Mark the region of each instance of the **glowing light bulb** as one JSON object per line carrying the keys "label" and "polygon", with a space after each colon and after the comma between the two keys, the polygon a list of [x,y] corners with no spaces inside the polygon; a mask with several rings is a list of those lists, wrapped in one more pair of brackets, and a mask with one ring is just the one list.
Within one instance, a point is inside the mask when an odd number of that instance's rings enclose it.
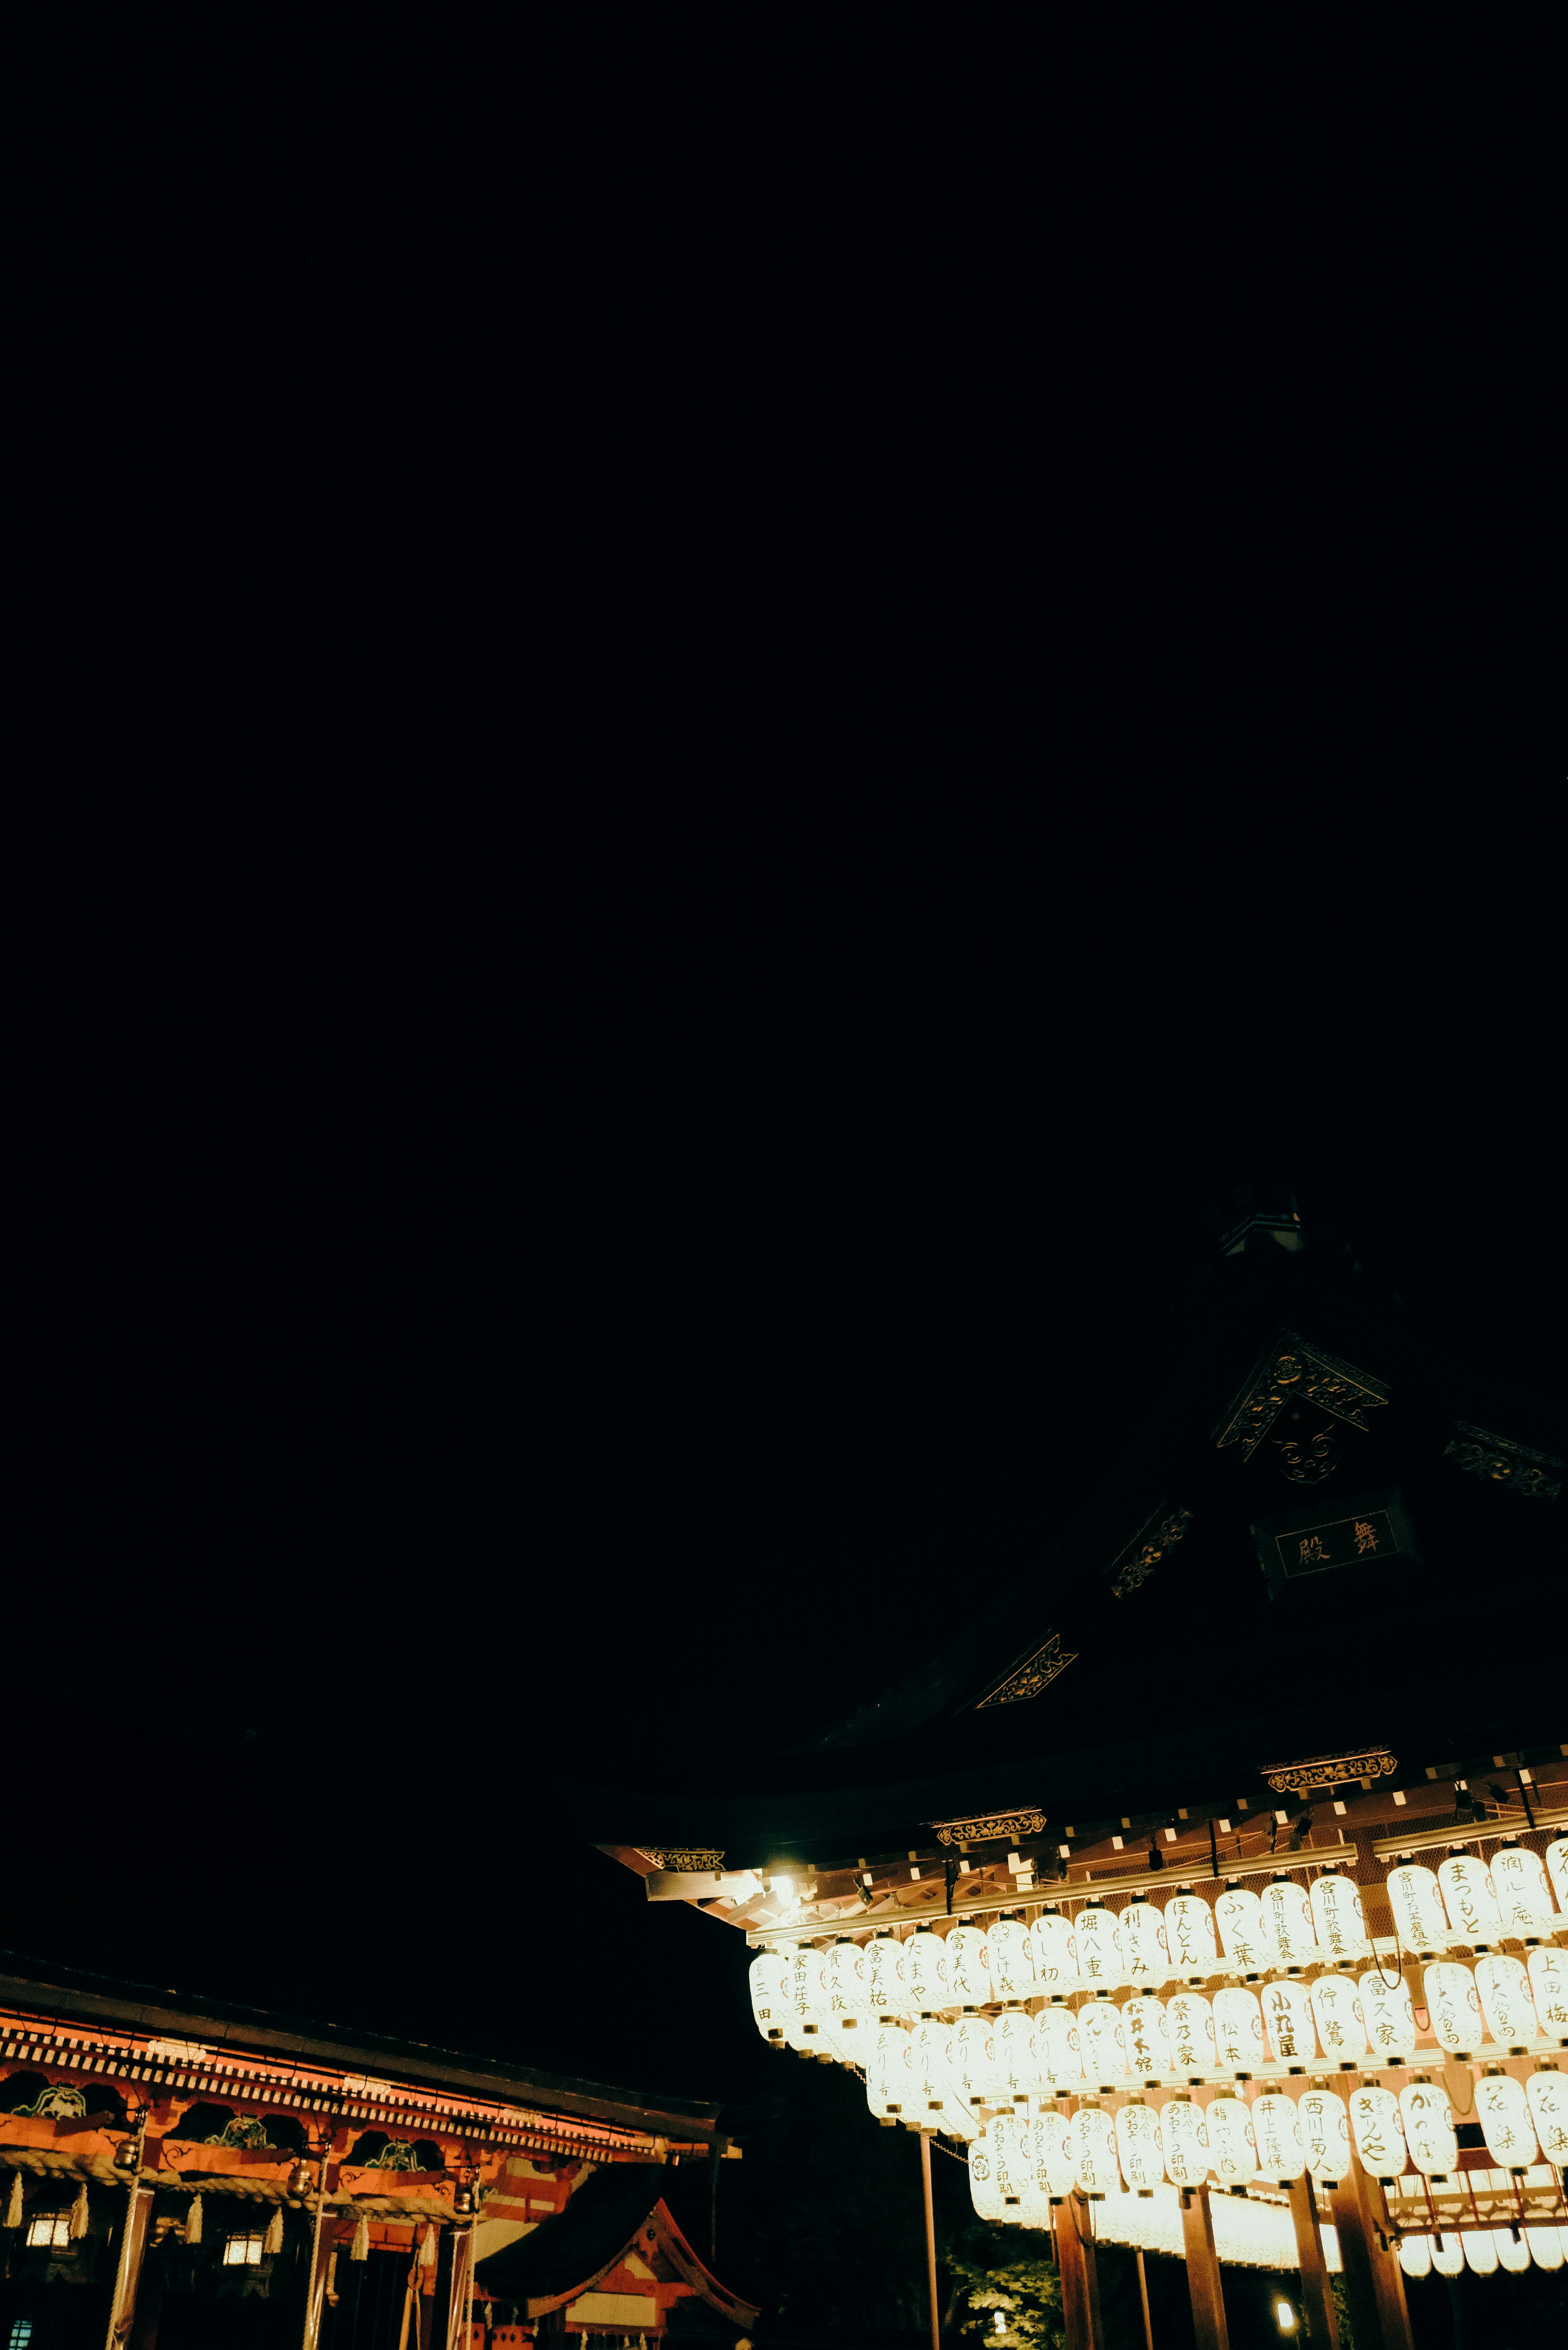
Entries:
{"label": "glowing light bulb", "polygon": [[1297,2319],[1293,2305],[1281,2299],[1275,2305],[1276,2323],[1281,2332],[1286,2334],[1294,2333],[1297,2325]]}

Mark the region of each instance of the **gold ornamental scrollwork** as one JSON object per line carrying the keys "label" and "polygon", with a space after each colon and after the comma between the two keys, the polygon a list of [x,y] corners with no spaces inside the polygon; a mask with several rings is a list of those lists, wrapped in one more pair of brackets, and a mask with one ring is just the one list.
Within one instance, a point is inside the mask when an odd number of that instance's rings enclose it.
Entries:
{"label": "gold ornamental scrollwork", "polygon": [[1024,1700],[1039,1694],[1075,1659],[1077,1652],[1062,1652],[1060,1634],[1052,1634],[1037,1650],[978,1703],[976,1710]]}
{"label": "gold ornamental scrollwork", "polygon": [[1149,1534],[1147,1524],[1116,1563],[1111,1585],[1112,1594],[1119,1598],[1127,1596],[1147,1582],[1168,1550],[1182,1538],[1191,1522],[1192,1513],[1185,1508],[1168,1513]]}
{"label": "gold ornamental scrollwork", "polygon": [[1225,1418],[1216,1439],[1218,1450],[1241,1442],[1244,1459],[1250,1459],[1286,1403],[1313,1405],[1366,1433],[1368,1412],[1387,1405],[1389,1392],[1381,1381],[1303,1340],[1296,1332],[1285,1331]]}
{"label": "gold ornamental scrollwork", "polygon": [[1033,1810],[1023,1810],[963,1819],[931,1823],[940,1842],[947,1846],[1015,1838],[1042,1833],[1045,1825],[1045,1814]]}
{"label": "gold ornamental scrollwork", "polygon": [[1563,1461],[1466,1423],[1455,1422],[1459,1434],[1446,1444],[1443,1457],[1453,1460],[1461,1470],[1528,1497],[1555,1501],[1561,1495],[1561,1478],[1552,1479],[1548,1471],[1563,1470]]}
{"label": "gold ornamental scrollwork", "polygon": [[1305,1794],[1337,1784],[1392,1775],[1397,1769],[1397,1759],[1386,1748],[1339,1756],[1313,1758],[1292,1763],[1267,1767],[1262,1774],[1271,1789],[1277,1793]]}
{"label": "gold ornamental scrollwork", "polygon": [[722,1874],[724,1866],[723,1851],[706,1848],[683,1848],[664,1850],[639,1847],[644,1856],[659,1868],[670,1872]]}

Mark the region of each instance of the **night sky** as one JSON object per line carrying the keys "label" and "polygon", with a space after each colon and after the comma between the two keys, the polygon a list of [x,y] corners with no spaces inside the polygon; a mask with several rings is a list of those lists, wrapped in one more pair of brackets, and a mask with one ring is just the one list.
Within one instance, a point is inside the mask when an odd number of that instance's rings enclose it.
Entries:
{"label": "night sky", "polygon": [[[1463,28],[1375,63],[1328,27],[1248,67],[1230,30],[1092,28],[1083,57],[996,31],[703,17],[480,30],[245,34],[232,58],[122,30],[47,91],[18,246],[40,263],[16,337],[34,409],[16,469],[38,505],[11,649],[37,750],[13,762],[47,828],[12,850],[7,1415],[0,1705],[5,1737],[0,1947],[19,1958],[724,2104],[742,2290],[788,2272],[853,2313],[867,2239],[917,2269],[911,2144],[892,2131],[853,2137],[865,2225],[846,2220],[844,2080],[763,2051],[749,2021],[742,1939],[641,1888],[576,1835],[560,1783],[701,1772],[804,1739],[937,1645],[975,1596],[1026,1577],[1120,1447],[1158,1328],[1186,1309],[1243,1191],[1294,1191],[1314,1241],[1438,1340],[1559,1395],[1563,1321],[1557,883],[1546,816],[1562,775],[1540,554],[1550,316],[1532,242],[1552,210],[1529,108],[1552,83],[1532,26]],[[794,2195],[800,2239],[774,2259],[763,2214]],[[939,2207],[962,2220],[961,2173],[939,2161]]]}

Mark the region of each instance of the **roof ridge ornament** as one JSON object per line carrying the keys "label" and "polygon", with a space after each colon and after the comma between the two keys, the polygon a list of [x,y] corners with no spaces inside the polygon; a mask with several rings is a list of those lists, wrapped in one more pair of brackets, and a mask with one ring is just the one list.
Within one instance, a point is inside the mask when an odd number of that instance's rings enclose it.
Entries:
{"label": "roof ridge ornament", "polygon": [[1305,1340],[1300,1334],[1286,1328],[1272,1341],[1222,1420],[1215,1440],[1219,1450],[1241,1441],[1244,1460],[1249,1460],[1287,1401],[1311,1403],[1366,1433],[1368,1428],[1366,1413],[1389,1402],[1389,1389],[1379,1379]]}
{"label": "roof ridge ornament", "polygon": [[1038,1695],[1075,1659],[1077,1652],[1061,1653],[1061,1635],[1053,1631],[1047,1639],[976,1704],[977,1711],[1031,1699]]}
{"label": "roof ridge ornament", "polygon": [[1023,1809],[1015,1811],[929,1823],[943,1846],[1014,1838],[1042,1833],[1047,1821],[1043,1810]]}

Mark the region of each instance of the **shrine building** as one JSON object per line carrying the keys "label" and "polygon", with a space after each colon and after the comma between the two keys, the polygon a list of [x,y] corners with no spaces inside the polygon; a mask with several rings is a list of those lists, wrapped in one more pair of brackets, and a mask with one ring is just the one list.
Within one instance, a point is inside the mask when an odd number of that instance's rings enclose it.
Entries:
{"label": "shrine building", "polygon": [[1002,1583],[981,1560],[957,1560],[940,1648],[901,1679],[867,1677],[840,1721],[789,1752],[724,1752],[723,1775],[650,1770],[637,1786],[576,1785],[583,1833],[644,1878],[649,1901],[689,1901],[733,1929],[759,2031],[781,2050],[850,2065],[867,2082],[867,2123],[918,2130],[925,2163],[933,2345],[938,2335],[929,2147],[961,2155],[981,2214],[1042,2234],[1059,2266],[1070,2350],[1100,2344],[1096,2245],[1185,2261],[1199,2350],[1224,2350],[1226,2266],[1245,2262],[1275,2273],[1291,2326],[1337,2342],[1331,2275],[1341,2272],[1358,2350],[1410,2350],[1409,2297],[1435,2275],[1561,2269],[1568,2246],[1568,1690],[1561,1606],[1563,1436],[1555,1409],[1496,1369],[1459,1362],[1412,1329],[1397,1298],[1371,1296],[1283,1198],[1239,1220],[1178,1328],[1130,1334],[1118,1462],[1076,1494],[1066,1528],[1029,1575]]}

